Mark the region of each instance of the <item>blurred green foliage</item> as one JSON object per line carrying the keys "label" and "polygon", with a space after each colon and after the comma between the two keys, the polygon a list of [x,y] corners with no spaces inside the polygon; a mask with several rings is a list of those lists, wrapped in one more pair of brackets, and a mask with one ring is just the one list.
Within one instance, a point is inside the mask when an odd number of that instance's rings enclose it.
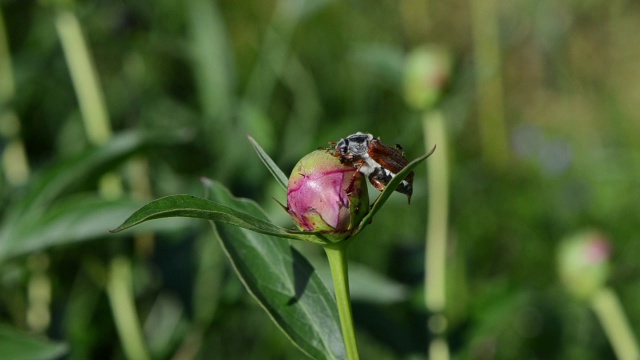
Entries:
{"label": "blurred green foliage", "polygon": [[[424,152],[419,111],[412,110],[402,98],[405,54],[420,46],[434,44],[447,48],[454,60],[451,83],[437,106],[446,118],[450,143],[451,201],[448,258],[448,339],[454,359],[610,359],[614,354],[589,306],[572,298],[562,289],[554,263],[559,239],[593,226],[607,234],[612,246],[610,285],[619,295],[635,334],[640,334],[639,240],[640,208],[640,115],[640,41],[640,3],[621,0],[499,2],[479,18],[467,1],[330,1],[276,0],[253,2],[199,0],[177,1],[4,1],[0,2],[0,146],[3,162],[0,184],[0,317],[0,344],[30,331],[53,340],[32,347],[55,359],[67,345],[69,359],[124,358],[106,291],[110,261],[119,256],[130,260],[136,307],[147,347],[152,358],[296,359],[302,356],[243,289],[204,221],[165,222],[148,227],[146,235],[110,235],[107,230],[116,227],[139,202],[170,194],[203,194],[200,175],[221,181],[236,195],[256,199],[284,227],[292,224],[272,197],[284,202],[284,194],[254,152],[245,135],[250,133],[286,172],[306,153],[357,131],[370,132],[389,143],[400,143],[411,160]],[[349,252],[367,288],[354,291],[354,312],[363,359],[425,359],[428,340],[423,297],[426,178],[424,166],[416,172],[411,206],[401,194],[395,194]],[[99,81],[114,134],[104,146],[90,144],[55,22],[64,10],[77,16]],[[490,114],[502,113],[507,132],[485,132],[479,107],[484,81],[477,69],[479,49],[488,49],[498,66],[487,70],[503,88]],[[123,179],[124,194],[113,200],[99,195],[99,178],[113,172]],[[494,163],[483,150],[487,143],[509,144],[504,159]],[[496,49],[484,43],[483,26],[496,26]],[[320,250],[302,245],[300,250],[322,269]],[[16,175],[26,166],[15,145],[21,143],[29,169],[26,179]]]}

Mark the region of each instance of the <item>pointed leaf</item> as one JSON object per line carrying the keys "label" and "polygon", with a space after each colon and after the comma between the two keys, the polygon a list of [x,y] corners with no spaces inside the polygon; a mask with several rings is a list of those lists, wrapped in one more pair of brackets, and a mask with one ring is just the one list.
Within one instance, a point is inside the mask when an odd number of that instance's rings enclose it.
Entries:
{"label": "pointed leaf", "polygon": [[76,157],[60,161],[47,171],[39,175],[36,182],[16,207],[17,213],[21,214],[27,211],[42,210],[42,206],[47,204],[73,185],[88,178],[99,174],[141,147],[145,138],[140,132],[129,132],[116,136],[103,147],[95,148],[89,150]]}
{"label": "pointed leaf", "polygon": [[20,224],[10,235],[4,231],[0,237],[0,260],[59,245],[89,240],[110,235],[107,231],[109,224],[118,221],[132,212],[139,207],[140,203],[129,199],[113,200],[107,200],[94,196],[81,196],[72,198],[53,207],[37,218]]}
{"label": "pointed leaf", "polygon": [[416,159],[411,162],[404,168],[389,182],[384,190],[375,201],[370,211],[362,220],[358,229],[356,230],[354,235],[363,230],[371,221],[373,217],[381,208],[395,190],[409,173],[423,161],[435,152],[436,147],[434,146],[432,150]]}
{"label": "pointed leaf", "polygon": [[102,174],[110,170],[146,145],[161,142],[165,143],[175,141],[184,137],[185,133],[179,133],[168,136],[164,134],[153,134],[134,131],[116,135],[107,143],[101,147],[89,149],[78,156],[68,159],[59,161],[47,171],[35,175],[36,180],[28,189],[26,194],[22,194],[14,204],[9,204],[7,211],[7,216],[0,227],[3,233],[9,236],[13,229],[19,227],[23,224],[38,219],[47,209],[54,200],[74,187],[86,183],[88,179],[96,179]]}
{"label": "pointed leaf", "polygon": [[119,232],[149,220],[174,217],[185,217],[198,218],[226,223],[260,233],[298,240],[306,240],[316,242],[321,242],[316,236],[292,233],[288,230],[273,224],[268,221],[208,200],[190,195],[181,195],[173,195],[158,199],[147,204],[136,211],[118,227],[111,232]]}
{"label": "pointed leaf", "polygon": [[67,346],[62,343],[51,342],[41,337],[22,333],[6,325],[0,325],[0,353],[3,358],[15,360],[39,360],[58,359],[67,352]]}
{"label": "pointed leaf", "polygon": [[258,155],[260,159],[265,165],[281,186],[286,190],[288,186],[288,178],[256,141],[250,136],[247,137]]}
{"label": "pointed leaf", "polygon": [[[346,358],[335,300],[308,261],[284,239],[260,234],[223,223],[216,223],[214,228],[225,251],[246,288],[265,310],[282,331],[305,353],[315,359],[342,359]],[[211,199],[235,209],[266,220],[266,216],[254,202],[233,198],[229,192],[219,184],[210,182]]]}

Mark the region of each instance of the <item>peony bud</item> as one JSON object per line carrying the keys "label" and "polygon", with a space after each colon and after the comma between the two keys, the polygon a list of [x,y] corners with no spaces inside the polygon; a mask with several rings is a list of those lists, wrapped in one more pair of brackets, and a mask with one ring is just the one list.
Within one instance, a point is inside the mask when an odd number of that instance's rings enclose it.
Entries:
{"label": "peony bud", "polygon": [[353,167],[341,163],[338,158],[324,150],[317,150],[303,157],[296,165],[289,179],[287,199],[287,210],[302,231],[319,231],[332,241],[339,241],[349,236],[369,210],[368,195],[365,177]]}
{"label": "peony bud", "polygon": [[427,47],[421,47],[414,50],[407,56],[404,87],[405,99],[410,106],[418,110],[422,110],[430,108],[438,101],[449,81],[451,70],[451,55],[445,50],[436,46],[431,46]]}
{"label": "peony bud", "polygon": [[561,279],[569,292],[577,298],[587,300],[600,289],[604,286],[609,274],[609,264],[610,246],[608,240],[600,233],[596,231],[588,231],[573,235],[563,240],[560,244],[558,255],[558,260],[559,272]]}

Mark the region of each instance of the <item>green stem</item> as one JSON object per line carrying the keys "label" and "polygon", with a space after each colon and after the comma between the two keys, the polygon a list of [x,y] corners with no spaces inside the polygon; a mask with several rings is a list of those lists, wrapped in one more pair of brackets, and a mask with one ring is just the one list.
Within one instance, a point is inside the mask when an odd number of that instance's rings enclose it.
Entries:
{"label": "green stem", "polygon": [[107,286],[107,292],[119,337],[127,359],[137,359],[144,360],[149,359],[144,343],[142,333],[138,319],[133,298],[131,266],[129,261],[124,258],[115,258],[111,264],[110,274]]}
{"label": "green stem", "polygon": [[503,168],[508,160],[508,148],[507,131],[504,117],[504,92],[502,82],[502,68],[498,24],[498,4],[496,0],[489,0],[483,1],[469,0],[474,49],[474,56],[475,76],[477,99],[476,103],[483,156],[489,163],[498,168]]}
{"label": "green stem", "polygon": [[15,94],[15,84],[13,78],[12,66],[7,35],[5,28],[3,12],[0,7],[0,76],[0,101],[0,106],[5,106],[5,102],[7,103],[12,100]]}
{"label": "green stem", "polygon": [[431,148],[435,144],[437,148],[437,154],[427,161],[429,200],[429,215],[427,225],[425,281],[425,288],[429,289],[425,295],[427,309],[432,312],[439,312],[443,310],[446,302],[445,291],[445,266],[447,229],[448,215],[448,172],[447,159],[448,153],[444,117],[438,110],[425,113],[423,121],[424,135],[427,148]]}
{"label": "green stem", "polygon": [[439,109],[425,112],[423,123],[425,143],[426,149],[431,148],[435,143],[438,153],[427,162],[429,201],[429,214],[427,224],[427,229],[425,253],[425,302],[427,310],[432,314],[428,322],[429,329],[435,337],[430,346],[430,359],[445,360],[449,358],[447,344],[443,334],[446,330],[446,319],[442,313],[446,304],[446,257],[448,218],[448,184],[449,180],[447,163],[448,153],[445,119]]}
{"label": "green stem", "polygon": [[346,255],[346,244],[341,244],[336,246],[325,246],[324,249],[327,255],[331,271],[342,331],[347,354],[347,359],[352,360],[358,360],[359,358],[355,335],[350,298],[348,274],[348,267]]}
{"label": "green stem", "polygon": [[432,340],[429,349],[429,359],[449,359],[450,357],[448,345],[445,338],[440,335]]}
{"label": "green stem", "polygon": [[[69,69],[74,87],[78,100],[88,139],[93,145],[101,145],[108,141],[112,132],[109,118],[104,98],[96,71],[79,22],[75,14],[68,10],[64,9],[58,12],[55,21],[56,28]],[[122,192],[122,185],[120,177],[114,173],[106,173],[100,180],[100,192],[104,195],[111,198],[118,197]]]}
{"label": "green stem", "polygon": [[55,23],[76,93],[88,137],[92,144],[104,144],[111,136],[111,127],[104,99],[99,82],[81,27],[74,13],[68,10],[60,10],[56,17]]}
{"label": "green stem", "polygon": [[603,327],[604,331],[610,342],[618,359],[623,360],[635,360],[640,359],[640,351],[637,344],[628,321],[617,296],[610,288],[603,288],[596,293],[591,300],[591,306],[596,315]]}
{"label": "green stem", "polygon": [[9,106],[14,99],[15,95],[15,85],[13,75],[11,59],[6,29],[4,23],[4,16],[0,8],[0,142],[5,144],[3,151],[0,154],[0,158],[4,179],[0,178],[0,187],[3,185],[1,181],[5,179],[10,186],[19,186],[26,183],[30,174],[30,169],[24,145],[20,137],[20,122],[18,117],[14,111]]}

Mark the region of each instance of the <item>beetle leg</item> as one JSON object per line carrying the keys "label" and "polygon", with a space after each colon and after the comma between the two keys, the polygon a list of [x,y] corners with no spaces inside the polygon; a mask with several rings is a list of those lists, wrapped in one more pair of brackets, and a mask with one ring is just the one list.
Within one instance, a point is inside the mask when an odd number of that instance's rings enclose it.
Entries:
{"label": "beetle leg", "polygon": [[384,183],[379,179],[375,176],[375,173],[371,173],[369,176],[369,180],[370,182],[377,190],[382,191],[386,188],[386,184]]}
{"label": "beetle leg", "polygon": [[329,146],[327,147],[322,147],[324,146],[318,147],[317,151],[318,150],[325,150],[329,153],[332,153],[332,155],[337,156],[338,156],[335,150],[335,147],[336,143],[334,142],[328,142]]}
{"label": "beetle leg", "polygon": [[[360,163],[354,163],[353,165],[356,170],[352,176],[348,187],[347,188],[347,192],[351,194],[354,190],[355,182],[357,178],[356,177],[360,175],[360,167],[363,165]],[[343,159],[341,158],[340,157],[341,163],[344,163]]]}

